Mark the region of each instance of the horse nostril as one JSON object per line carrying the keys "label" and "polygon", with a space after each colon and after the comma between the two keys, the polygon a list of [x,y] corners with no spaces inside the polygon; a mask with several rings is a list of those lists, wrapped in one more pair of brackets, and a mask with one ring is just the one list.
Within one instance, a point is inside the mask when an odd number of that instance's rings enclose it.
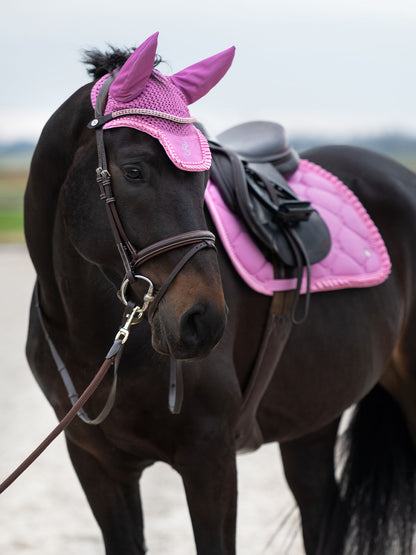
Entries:
{"label": "horse nostril", "polygon": [[180,331],[181,340],[188,346],[197,346],[212,345],[216,343],[222,335],[224,328],[224,315],[220,316],[218,312],[209,304],[198,303],[186,312],[181,318]]}
{"label": "horse nostril", "polygon": [[199,303],[187,311],[183,316],[181,320],[181,338],[184,343],[188,345],[197,345],[200,341],[201,334],[204,334],[204,329],[206,326],[204,319],[205,308],[203,304]]}

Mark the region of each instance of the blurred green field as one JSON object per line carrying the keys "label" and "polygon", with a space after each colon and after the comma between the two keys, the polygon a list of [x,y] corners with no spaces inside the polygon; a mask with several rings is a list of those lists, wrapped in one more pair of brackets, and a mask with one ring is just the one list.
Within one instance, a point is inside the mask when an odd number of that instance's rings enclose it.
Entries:
{"label": "blurred green field", "polygon": [[416,152],[414,157],[409,156],[401,157],[397,157],[398,162],[399,161],[410,169],[414,172],[416,173]]}
{"label": "blurred green field", "polygon": [[[29,169],[30,156],[27,155],[22,157],[12,157],[8,158],[4,156],[0,156],[0,243],[11,242],[24,242],[23,223],[23,197]],[[416,172],[416,150],[414,156],[407,153],[402,153],[394,152],[393,157]]]}
{"label": "blurred green field", "polygon": [[25,167],[19,168],[0,168],[0,242],[24,242],[23,225],[23,197],[27,179],[28,169],[25,163]]}

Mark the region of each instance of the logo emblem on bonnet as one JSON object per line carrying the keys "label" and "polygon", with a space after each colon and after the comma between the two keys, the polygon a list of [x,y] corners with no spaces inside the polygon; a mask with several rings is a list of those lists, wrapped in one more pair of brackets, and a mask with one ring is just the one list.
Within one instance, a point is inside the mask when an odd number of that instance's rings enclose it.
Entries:
{"label": "logo emblem on bonnet", "polygon": [[184,141],[181,144],[182,150],[183,150],[185,155],[187,156],[191,156],[192,153],[191,152],[188,142]]}

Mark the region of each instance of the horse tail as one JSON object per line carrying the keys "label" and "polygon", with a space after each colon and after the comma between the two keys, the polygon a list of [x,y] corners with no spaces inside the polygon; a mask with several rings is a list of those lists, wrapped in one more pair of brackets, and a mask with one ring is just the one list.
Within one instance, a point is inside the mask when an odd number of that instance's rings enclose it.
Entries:
{"label": "horse tail", "polygon": [[398,405],[388,392],[380,386],[376,386],[356,407],[349,425],[341,444],[344,462],[339,484],[342,510],[345,517],[346,529],[344,553],[350,555],[389,555],[393,553],[400,555],[411,555],[416,521],[416,453],[405,418]]}

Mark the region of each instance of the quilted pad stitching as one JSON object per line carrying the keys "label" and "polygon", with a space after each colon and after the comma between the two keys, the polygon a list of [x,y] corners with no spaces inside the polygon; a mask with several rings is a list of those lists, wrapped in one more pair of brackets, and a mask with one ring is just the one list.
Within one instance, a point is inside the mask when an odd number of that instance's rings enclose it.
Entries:
{"label": "quilted pad stitching", "polygon": [[[312,266],[311,292],[353,287],[364,287],[379,284],[387,278],[391,269],[390,259],[380,234],[363,206],[354,193],[343,184],[338,178],[312,162],[301,159],[298,169],[289,182],[299,197],[310,201],[326,221],[331,232],[332,246],[329,255],[322,261]],[[206,202],[228,253],[237,271],[250,287],[262,294],[272,295],[274,291],[295,288],[295,280],[273,280],[273,268],[255,244],[245,229],[243,222],[230,212],[214,185],[210,182],[207,187]]]}

